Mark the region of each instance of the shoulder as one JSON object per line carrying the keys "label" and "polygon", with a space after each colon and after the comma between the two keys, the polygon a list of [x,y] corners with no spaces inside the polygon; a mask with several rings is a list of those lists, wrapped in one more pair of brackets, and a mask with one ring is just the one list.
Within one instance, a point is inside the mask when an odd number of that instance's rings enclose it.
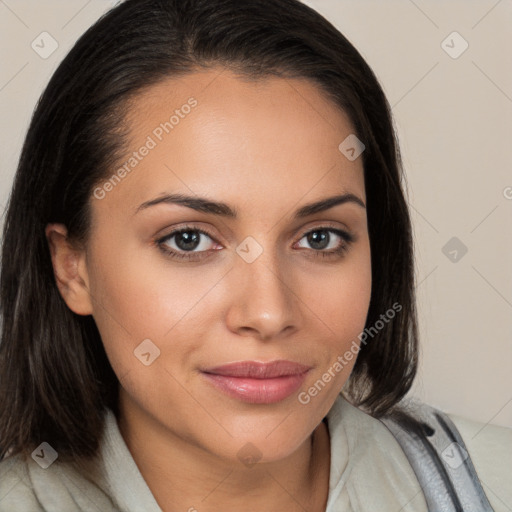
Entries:
{"label": "shoulder", "polygon": [[510,469],[512,442],[512,429],[488,425],[446,413],[415,398],[409,397],[401,402],[399,409],[381,419],[399,441],[422,485],[428,502],[435,504],[439,497],[467,510],[490,511],[506,511],[512,502],[510,491],[512,478]]}
{"label": "shoulder", "polygon": [[99,510],[112,512],[116,510],[108,496],[85,474],[80,473],[72,464],[55,460],[50,466],[43,468],[32,458],[21,454],[17,454],[6,458],[0,461],[0,512],[42,512],[46,511],[59,512],[95,512]]}
{"label": "shoulder", "polygon": [[460,433],[465,445],[467,453],[472,460],[481,483],[495,512],[508,511],[512,508],[512,428],[503,427],[476,421],[453,414],[448,414]]}
{"label": "shoulder", "polygon": [[[512,429],[481,423],[447,413],[411,397],[404,399],[391,412],[377,419],[351,403],[341,394],[328,415],[333,452],[335,476],[340,479],[346,465],[343,460],[355,460],[353,486],[360,485],[357,493],[359,502],[365,499],[383,482],[398,492],[416,496],[419,502],[414,504],[413,510],[440,510],[450,503],[458,510],[508,512],[512,503]],[[364,488],[358,483],[360,479],[373,479],[372,486]],[[384,496],[385,489],[378,495]]]}
{"label": "shoulder", "polygon": [[17,455],[0,460],[0,512],[35,511],[43,510],[30,484],[26,462],[23,456]]}
{"label": "shoulder", "polygon": [[421,490],[421,486],[406,455],[390,430],[380,421],[352,404],[342,394],[337,397],[327,416],[331,445],[331,460],[330,493],[328,512],[351,506],[355,510],[401,510],[405,512],[426,512],[428,509]]}
{"label": "shoulder", "polygon": [[120,433],[114,413],[107,408],[104,429],[98,452],[89,459],[67,457],[54,451],[51,458],[44,458],[51,446],[39,448],[32,453],[11,455],[0,462],[0,512],[118,512],[122,510],[126,512],[156,512],[161,510],[134,461]]}

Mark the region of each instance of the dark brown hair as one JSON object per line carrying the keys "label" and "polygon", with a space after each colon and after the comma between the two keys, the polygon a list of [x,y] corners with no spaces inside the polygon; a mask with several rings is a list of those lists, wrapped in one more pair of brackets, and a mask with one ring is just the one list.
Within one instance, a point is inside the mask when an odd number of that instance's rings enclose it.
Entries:
{"label": "dark brown hair", "polygon": [[366,325],[373,326],[396,301],[403,309],[362,347],[346,388],[351,401],[377,417],[392,409],[409,390],[417,370],[417,326],[414,291],[413,251],[410,218],[402,187],[403,173],[389,105],[373,72],[350,42],[326,19],[297,0],[126,0],[97,21],[77,42],[55,72],[38,103],[25,140],[8,205],[3,234],[0,291],[2,326],[0,346],[0,455],[31,452],[43,439],[59,452],[59,458],[89,458],[97,452],[106,406],[117,412],[118,381],[108,361],[93,317],[74,314],[66,305],[57,288],[44,230],[48,222],[65,223],[71,240],[87,243],[90,220],[88,202],[95,185],[103,181],[120,157],[127,135],[120,129],[131,98],[162,80],[219,65],[252,79],[274,76],[311,79],[350,118],[357,134],[366,146],[363,156],[372,270],[372,294]]}

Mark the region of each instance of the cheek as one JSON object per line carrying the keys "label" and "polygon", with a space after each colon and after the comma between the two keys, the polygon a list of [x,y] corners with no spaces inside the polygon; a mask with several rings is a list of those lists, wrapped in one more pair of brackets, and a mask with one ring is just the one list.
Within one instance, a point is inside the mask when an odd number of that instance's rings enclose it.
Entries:
{"label": "cheek", "polygon": [[[111,364],[118,376],[139,365],[134,353],[142,342],[148,339],[162,352],[173,339],[186,338],[188,344],[173,344],[173,352],[184,354],[194,350],[201,337],[194,335],[208,317],[204,310],[205,303],[214,307],[210,300],[203,300],[217,284],[219,277],[216,272],[206,272],[200,267],[183,269],[166,261],[164,255],[160,255],[155,247],[144,250],[132,243],[119,240],[106,240],[104,244],[97,243],[96,250],[90,258],[90,288],[93,299],[93,315]],[[115,254],[114,246],[125,247],[121,255]]]}
{"label": "cheek", "polygon": [[348,339],[353,340],[364,329],[371,296],[372,281],[369,243],[366,238],[359,245],[346,259],[330,271],[309,275],[305,281],[306,286],[302,293],[307,299],[306,305],[310,307],[326,325],[331,342],[342,346]]}
{"label": "cheek", "polygon": [[[312,310],[311,319],[316,325],[316,335],[319,363],[318,368],[308,385],[312,385],[320,379],[330,388],[330,392],[323,394],[326,399],[335,397],[349,377],[355,363],[359,350],[361,334],[364,330],[371,297],[372,279],[369,243],[366,239],[348,259],[333,268],[332,272],[313,275],[309,275],[304,281],[303,297],[307,297],[306,305]],[[325,384],[321,384],[311,392],[316,393]]]}

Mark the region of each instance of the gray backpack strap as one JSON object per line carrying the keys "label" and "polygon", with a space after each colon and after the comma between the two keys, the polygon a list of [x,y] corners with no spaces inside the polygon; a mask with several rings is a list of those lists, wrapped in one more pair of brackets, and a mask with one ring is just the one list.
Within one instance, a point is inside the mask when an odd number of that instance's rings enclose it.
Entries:
{"label": "gray backpack strap", "polygon": [[450,418],[443,412],[424,403],[409,401],[405,406],[401,405],[394,412],[379,419],[392,433],[402,448],[410,463],[422,488],[429,511],[436,512],[494,512],[483,490],[473,464],[458,430]]}

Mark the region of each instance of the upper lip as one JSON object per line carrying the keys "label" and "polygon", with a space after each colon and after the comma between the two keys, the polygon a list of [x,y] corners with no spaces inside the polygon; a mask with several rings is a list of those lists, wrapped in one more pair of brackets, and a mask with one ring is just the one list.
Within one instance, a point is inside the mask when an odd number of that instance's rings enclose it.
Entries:
{"label": "upper lip", "polygon": [[236,377],[241,377],[261,379],[272,378],[301,374],[309,370],[312,367],[286,360],[277,360],[272,362],[244,361],[231,363],[203,370],[206,373]]}

